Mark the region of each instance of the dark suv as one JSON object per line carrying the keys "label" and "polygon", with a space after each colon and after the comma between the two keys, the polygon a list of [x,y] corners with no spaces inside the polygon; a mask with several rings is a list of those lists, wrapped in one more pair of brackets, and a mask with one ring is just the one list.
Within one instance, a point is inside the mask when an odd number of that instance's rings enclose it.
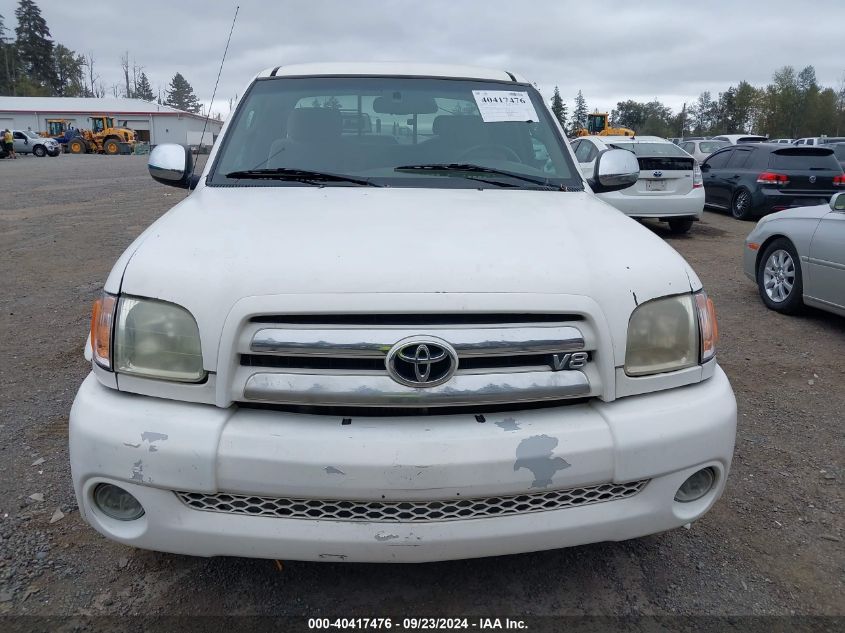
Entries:
{"label": "dark suv", "polygon": [[713,153],[702,165],[706,205],[731,211],[737,219],[746,219],[793,207],[827,204],[832,195],[845,189],[845,176],[832,148],[823,146],[815,147],[799,147],[768,143],[757,143],[732,146]]}

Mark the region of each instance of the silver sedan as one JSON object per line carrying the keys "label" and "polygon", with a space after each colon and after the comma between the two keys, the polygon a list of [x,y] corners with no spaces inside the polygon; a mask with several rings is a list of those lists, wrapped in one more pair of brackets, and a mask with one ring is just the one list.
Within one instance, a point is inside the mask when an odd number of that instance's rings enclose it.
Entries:
{"label": "silver sedan", "polygon": [[805,304],[845,316],[845,192],[832,197],[830,204],[789,209],[763,217],[746,239],[744,254],[744,273],[757,284],[762,301],[768,308],[787,314],[796,314]]}

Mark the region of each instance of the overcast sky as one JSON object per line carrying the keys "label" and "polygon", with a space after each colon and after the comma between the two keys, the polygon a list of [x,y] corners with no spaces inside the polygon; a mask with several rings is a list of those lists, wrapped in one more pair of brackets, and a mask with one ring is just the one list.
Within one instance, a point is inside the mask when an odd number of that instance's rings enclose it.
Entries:
{"label": "overcast sky", "polygon": [[[590,109],[610,110],[622,99],[650,100],[656,97],[676,110],[706,89],[715,94],[744,79],[757,86],[768,83],[775,68],[791,63],[797,69],[813,64],[821,84],[837,88],[845,72],[845,55],[841,52],[843,0],[782,1],[732,0],[627,2],[611,0],[597,2],[560,0],[300,0],[296,1],[226,0],[36,0],[55,40],[79,52],[94,52],[97,70],[107,88],[121,82],[120,57],[125,50],[146,72],[155,91],[165,88],[177,70],[186,77],[201,100],[209,102],[236,4],[241,7],[213,109],[228,113],[227,99],[241,92],[251,77],[262,68],[303,61],[433,61],[490,66],[524,74],[548,97],[556,84],[571,108],[574,95],[582,89]],[[0,0],[0,12],[13,29],[16,0]]]}

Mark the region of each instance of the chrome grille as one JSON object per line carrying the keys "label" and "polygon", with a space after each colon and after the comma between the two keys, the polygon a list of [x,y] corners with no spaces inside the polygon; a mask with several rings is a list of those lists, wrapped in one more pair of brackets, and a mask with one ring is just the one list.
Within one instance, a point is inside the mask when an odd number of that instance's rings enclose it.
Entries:
{"label": "chrome grille", "polygon": [[371,501],[274,498],[221,493],[213,494],[189,492],[175,492],[179,499],[186,505],[197,510],[235,514],[296,519],[396,523],[465,520],[540,512],[588,505],[628,498],[637,494],[647,485],[648,479],[620,484],[610,483],[566,490],[556,490],[501,497],[420,501]]}
{"label": "chrome grille", "polygon": [[[240,336],[238,351],[237,390],[246,402],[300,406],[403,407],[408,408],[514,404],[587,397],[600,391],[592,382],[598,374],[587,369],[597,345],[589,322],[577,314],[465,314],[323,315],[273,315],[252,317]],[[386,363],[390,350],[400,342],[430,337],[447,343],[457,358],[452,377],[438,385],[412,385],[392,377]],[[559,364],[563,355],[581,356],[582,362],[571,367]]]}

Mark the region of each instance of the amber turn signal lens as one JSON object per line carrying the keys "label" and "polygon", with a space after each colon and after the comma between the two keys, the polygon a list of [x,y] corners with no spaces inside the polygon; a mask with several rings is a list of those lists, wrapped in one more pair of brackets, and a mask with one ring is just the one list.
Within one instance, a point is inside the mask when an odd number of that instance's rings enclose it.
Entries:
{"label": "amber turn signal lens", "polygon": [[103,294],[103,296],[95,301],[92,311],[91,326],[91,342],[94,361],[104,368],[111,369],[110,351],[112,330],[117,298],[111,295]]}
{"label": "amber turn signal lens", "polygon": [[751,250],[759,250],[760,246],[758,243],[755,243],[751,242],[747,244],[747,247]]}
{"label": "amber turn signal lens", "polygon": [[699,321],[701,344],[701,362],[707,361],[714,357],[716,352],[716,346],[718,342],[718,327],[715,308],[713,301],[704,292],[700,292],[695,295],[695,298]]}

